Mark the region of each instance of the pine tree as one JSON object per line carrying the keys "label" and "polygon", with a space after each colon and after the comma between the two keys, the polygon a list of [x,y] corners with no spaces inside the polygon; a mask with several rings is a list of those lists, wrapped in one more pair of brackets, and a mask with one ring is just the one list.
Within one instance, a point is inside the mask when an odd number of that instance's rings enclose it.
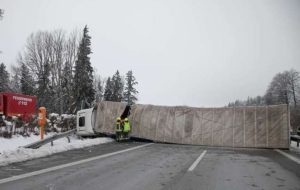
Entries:
{"label": "pine tree", "polygon": [[50,65],[49,63],[45,63],[42,67],[43,68],[41,72],[38,77],[38,86],[36,96],[37,94],[38,101],[38,105],[39,107],[42,106],[47,108],[48,112],[52,112],[53,111],[52,107],[53,107],[52,97],[53,97],[52,87],[50,86],[50,82],[49,78],[50,74]]}
{"label": "pine tree", "polygon": [[76,63],[75,64],[74,86],[74,97],[76,102],[76,106],[77,110],[81,109],[81,107],[85,108],[90,107],[92,102],[93,102],[95,95],[95,91],[93,87],[93,69],[91,65],[90,60],[89,54],[91,54],[91,38],[88,34],[88,29],[86,25],[83,31],[83,36],[79,46]]}
{"label": "pine tree", "polygon": [[110,77],[109,76],[106,82],[104,94],[104,100],[107,101],[113,101],[112,98],[112,82]]}
{"label": "pine tree", "polygon": [[22,64],[21,67],[21,77],[20,81],[21,87],[21,92],[24,94],[29,95],[33,95],[34,93],[34,81],[29,72],[29,70],[25,64]]}
{"label": "pine tree", "polygon": [[138,84],[138,83],[133,75],[133,73],[131,70],[127,72],[126,75],[125,82],[126,80],[124,96],[124,101],[128,103],[127,104],[131,105],[135,103],[137,101],[137,97],[136,96],[138,93],[138,91],[133,87]]}
{"label": "pine tree", "polygon": [[1,63],[0,66],[0,92],[9,91],[9,74],[4,63]]}
{"label": "pine tree", "polygon": [[111,83],[112,81],[112,98],[111,96],[112,101],[119,102],[121,102],[123,98],[123,94],[124,84],[118,70],[117,70],[115,74],[113,75],[112,79]]}

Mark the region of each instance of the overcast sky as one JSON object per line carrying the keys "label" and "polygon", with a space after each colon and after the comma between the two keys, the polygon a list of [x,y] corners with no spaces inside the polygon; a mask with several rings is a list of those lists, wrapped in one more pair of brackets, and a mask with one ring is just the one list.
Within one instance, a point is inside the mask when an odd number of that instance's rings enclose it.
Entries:
{"label": "overcast sky", "polygon": [[293,68],[300,71],[300,0],[154,0],[150,1],[132,0],[111,0],[107,1],[89,0],[0,0],[0,8],[5,10],[4,18],[0,22],[0,61],[9,66],[16,63],[17,53],[22,50],[29,35],[40,30],[46,30],[63,29],[70,33],[76,28],[81,30],[87,23],[92,39],[92,49],[91,62],[101,76],[105,77],[113,75],[118,68],[123,75],[131,68],[139,83],[137,87],[140,92],[139,97],[139,103],[166,105],[185,105],[199,107],[208,107],[223,106],[237,99],[245,99],[249,96],[263,95],[270,81],[276,73]]}

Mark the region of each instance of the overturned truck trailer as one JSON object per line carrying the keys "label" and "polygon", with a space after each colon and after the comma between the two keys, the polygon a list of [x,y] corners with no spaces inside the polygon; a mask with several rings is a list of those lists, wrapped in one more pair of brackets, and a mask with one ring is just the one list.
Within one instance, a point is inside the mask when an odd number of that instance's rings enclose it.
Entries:
{"label": "overturned truck trailer", "polygon": [[[129,118],[132,126],[131,137],[143,138],[159,142],[215,146],[240,147],[275,148],[289,148],[289,110],[287,105],[264,106],[254,107],[213,108],[197,108],[181,106],[177,106],[173,107],[135,104],[131,108],[131,112]],[[89,121],[93,129],[89,132],[99,133],[113,134],[115,119],[122,114],[126,106],[124,103],[112,102],[99,102],[97,106],[93,109],[88,109],[91,114]],[[81,135],[86,130],[82,124],[81,129]],[[77,119],[78,123],[80,119],[80,110]],[[80,132],[80,127],[77,127],[78,132]]]}

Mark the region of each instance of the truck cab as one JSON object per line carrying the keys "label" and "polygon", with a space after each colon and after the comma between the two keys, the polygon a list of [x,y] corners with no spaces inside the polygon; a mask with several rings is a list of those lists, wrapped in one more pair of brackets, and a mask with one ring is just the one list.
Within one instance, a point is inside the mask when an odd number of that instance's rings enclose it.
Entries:
{"label": "truck cab", "polygon": [[89,108],[91,109],[87,109],[79,110],[77,113],[77,120],[76,122],[77,134],[81,136],[95,136],[96,134],[94,128],[95,130],[96,120],[97,108]]}

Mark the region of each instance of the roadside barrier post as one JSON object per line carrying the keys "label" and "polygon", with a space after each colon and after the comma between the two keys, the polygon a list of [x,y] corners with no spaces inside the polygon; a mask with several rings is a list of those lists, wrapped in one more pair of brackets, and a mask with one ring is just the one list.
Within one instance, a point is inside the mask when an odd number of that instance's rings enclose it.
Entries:
{"label": "roadside barrier post", "polygon": [[38,123],[40,127],[41,140],[43,140],[44,136],[44,127],[46,123],[46,108],[44,107],[40,107],[38,111],[39,116],[38,119]]}

